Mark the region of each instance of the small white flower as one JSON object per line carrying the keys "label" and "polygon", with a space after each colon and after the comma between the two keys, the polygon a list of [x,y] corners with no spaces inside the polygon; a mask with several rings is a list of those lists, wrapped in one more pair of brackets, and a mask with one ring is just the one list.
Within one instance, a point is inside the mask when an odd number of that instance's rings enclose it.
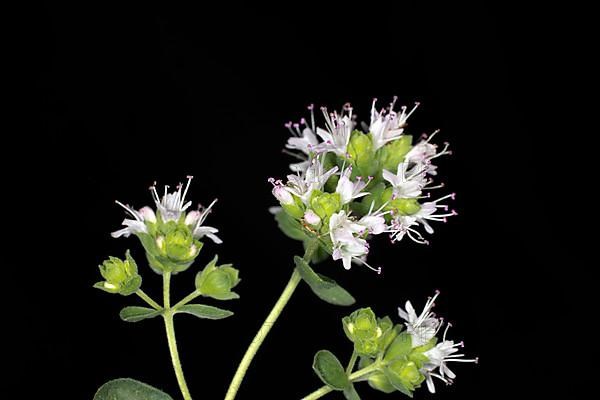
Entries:
{"label": "small white flower", "polygon": [[[415,242],[421,244],[427,244],[429,243],[416,228],[422,225],[427,233],[432,234],[434,231],[428,221],[447,222],[447,217],[458,215],[454,210],[448,212],[448,206],[444,204],[438,204],[439,202],[449,198],[455,199],[455,194],[453,193],[437,199],[438,200],[422,203],[419,211],[413,215],[407,216],[399,215],[394,218],[388,228],[392,242],[401,241],[406,235]],[[440,213],[435,214],[439,209],[444,210]]]}
{"label": "small white flower", "polygon": [[323,166],[319,159],[316,157],[310,160],[310,164],[306,171],[298,173],[297,175],[288,175],[287,191],[297,196],[302,200],[304,204],[308,204],[313,191],[316,190],[321,190],[329,178],[338,171],[338,167],[336,166],[325,172]]}
{"label": "small white flower", "polygon": [[394,195],[398,198],[415,198],[421,195],[423,189],[426,183],[424,179],[424,171],[420,168],[416,167],[409,169],[409,162],[402,162],[398,164],[397,173],[395,174],[387,170],[383,170],[383,178],[391,184],[394,189]]}
{"label": "small white flower", "polygon": [[346,156],[347,152],[347,148],[351,134],[355,126],[355,123],[352,116],[352,108],[349,103],[344,105],[342,112],[338,116],[337,112],[328,113],[327,108],[323,107],[321,109],[326,121],[326,130],[319,127],[316,128],[316,133],[324,142],[319,144],[315,150],[318,151],[330,151],[340,156]]}
{"label": "small white flower", "polygon": [[427,343],[436,335],[441,325],[442,321],[441,319],[435,318],[435,314],[430,310],[433,308],[435,300],[439,296],[439,291],[436,291],[435,295],[427,301],[423,310],[420,315],[416,314],[415,310],[410,301],[407,301],[405,305],[405,310],[399,307],[398,310],[400,317],[406,321],[407,332],[411,335],[413,347],[417,347]]}
{"label": "small white flower", "polygon": [[365,226],[355,223],[343,210],[330,216],[329,227],[330,237],[333,244],[333,252],[332,256],[334,260],[342,259],[343,263],[345,269],[351,269],[351,260],[359,258],[367,254],[369,249],[366,240],[355,236],[358,233],[362,234],[365,230]]}
{"label": "small white flower", "polygon": [[193,203],[191,201],[185,202],[185,197],[189,188],[193,176],[187,176],[188,181],[182,194],[183,185],[181,184],[177,185],[177,190],[172,193],[168,193],[169,186],[165,184],[162,200],[159,196],[155,185],[151,186],[151,192],[157,208],[163,221],[178,220],[183,212]]}
{"label": "small white flower", "polygon": [[339,179],[337,184],[336,191],[340,196],[340,198],[342,205],[346,204],[357,198],[359,198],[369,194],[368,192],[363,192],[363,190],[368,184],[372,178],[370,177],[366,182],[360,177],[356,178],[355,182],[350,181],[350,177],[352,172],[352,168],[348,166],[342,173]]}
{"label": "small white flower", "polygon": [[273,185],[272,193],[279,202],[284,205],[290,205],[295,203],[293,196],[288,188],[284,186],[282,180],[274,180],[274,178],[269,178],[269,182]]}
{"label": "small white flower", "polygon": [[433,381],[433,377],[440,379],[447,384],[451,384],[456,375],[447,365],[450,362],[457,362],[478,363],[478,358],[470,359],[466,359],[464,354],[457,352],[459,347],[464,347],[463,342],[455,343],[451,340],[446,340],[447,329],[452,325],[448,323],[444,332],[443,337],[441,342],[431,349],[423,353],[429,360],[424,365],[421,371],[425,376],[428,389],[431,393],[435,393],[435,386]]}
{"label": "small white flower", "polygon": [[371,120],[369,130],[372,136],[372,140],[375,151],[387,143],[401,137],[404,131],[404,128],[407,120],[418,107],[420,103],[415,103],[415,105],[407,114],[407,106],[402,106],[400,114],[399,114],[393,110],[397,97],[394,97],[392,102],[387,110],[384,109],[379,112],[377,111],[376,106],[377,99],[373,99],[371,114]]}
{"label": "small white flower", "polygon": [[304,221],[308,224],[315,227],[321,224],[321,218],[315,213],[311,210],[307,210],[304,214]]}
{"label": "small white flower", "polygon": [[438,151],[438,146],[429,142],[440,130],[436,130],[428,137],[426,137],[418,143],[412,147],[405,157],[405,162],[408,162],[420,165],[425,169],[426,174],[433,175],[433,176],[437,175],[437,167],[431,163],[432,160],[443,155],[452,154],[452,153],[449,149],[449,144],[445,142],[444,147],[441,151]]}
{"label": "small white flower", "polygon": [[388,227],[385,220],[384,215],[389,212],[381,212],[385,205],[378,210],[373,212],[374,203],[372,203],[369,212],[358,221],[358,224],[362,225],[369,233],[373,235],[377,235],[388,231]]}
{"label": "small white flower", "polygon": [[196,211],[192,211],[188,213],[185,219],[185,224],[191,227],[193,235],[196,239],[200,239],[205,236],[211,239],[214,243],[219,244],[223,242],[219,237],[214,234],[218,232],[218,229],[213,227],[207,226],[202,226],[206,218],[211,211],[212,207],[217,202],[216,198],[209,206],[203,209]]}
{"label": "small white flower", "polygon": [[111,237],[117,238],[123,236],[128,237],[132,234],[143,233],[147,233],[148,231],[146,224],[146,220],[151,223],[156,223],[156,217],[153,211],[148,207],[144,207],[138,211],[134,210],[133,208],[118,201],[114,201],[119,205],[125,209],[135,219],[124,219],[122,223],[126,227],[111,233]]}

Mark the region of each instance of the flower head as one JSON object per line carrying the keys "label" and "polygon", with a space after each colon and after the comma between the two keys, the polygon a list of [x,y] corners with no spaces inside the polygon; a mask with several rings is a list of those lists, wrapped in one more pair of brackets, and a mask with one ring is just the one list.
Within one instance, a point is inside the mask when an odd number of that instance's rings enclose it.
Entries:
{"label": "flower head", "polygon": [[198,210],[187,212],[192,202],[185,199],[192,179],[190,175],[186,185],[179,184],[174,192],[170,193],[165,185],[163,197],[159,197],[155,184],[150,188],[156,207],[156,212],[147,206],[137,210],[118,201],[116,203],[123,207],[132,218],[126,218],[123,222],[124,228],[112,233],[113,237],[136,235],[140,240],[146,251],[150,264],[155,271],[160,272],[166,270],[173,272],[177,272],[187,269],[192,263],[202,248],[202,244],[199,240],[206,236],[216,243],[222,242],[216,234],[219,229],[203,225],[212,208],[216,201],[215,199],[206,209],[199,206]]}
{"label": "flower head", "polygon": [[428,243],[420,229],[429,234],[433,233],[432,221],[443,221],[456,213],[440,202],[454,195],[440,197],[433,201],[428,200],[432,190],[441,188],[444,184],[433,185],[433,178],[438,172],[433,162],[439,156],[450,153],[447,145],[441,150],[431,142],[437,131],[413,144],[412,137],[405,132],[408,119],[418,107],[418,102],[413,108],[401,107],[398,111],[394,110],[396,97],[386,109],[377,110],[375,100],[372,105],[370,125],[363,124],[365,131],[358,130],[352,106],[346,103],[340,112],[330,112],[322,106],[324,125],[319,127],[314,114],[314,106],[310,106],[310,119],[301,119],[299,123],[286,123],[292,135],[286,145],[286,151],[301,161],[290,166],[295,173],[288,175],[286,180],[268,179],[273,185],[273,194],[282,207],[275,211],[279,225],[290,237],[307,241],[317,235],[334,260],[341,260],[344,267],[349,269],[353,261],[366,265],[370,237],[387,233],[395,243],[407,236],[417,243]]}

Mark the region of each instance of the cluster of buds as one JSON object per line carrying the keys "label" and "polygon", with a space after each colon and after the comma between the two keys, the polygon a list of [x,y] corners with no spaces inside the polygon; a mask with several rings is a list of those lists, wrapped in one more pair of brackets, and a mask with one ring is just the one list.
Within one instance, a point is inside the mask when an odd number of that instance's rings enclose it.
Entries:
{"label": "cluster of buds", "polygon": [[94,287],[110,293],[118,293],[126,296],[134,293],[141,287],[142,279],[138,272],[137,264],[131,256],[128,250],[124,260],[114,257],[110,257],[99,266],[101,276],[106,280],[95,283]]}
{"label": "cluster of buds", "polygon": [[438,172],[432,161],[441,155],[450,154],[447,144],[441,149],[431,142],[437,131],[415,143],[410,135],[405,133],[407,120],[419,104],[409,111],[405,106],[394,112],[395,99],[387,109],[377,110],[375,99],[372,106],[370,123],[364,132],[357,129],[352,107],[347,103],[340,113],[330,113],[322,107],[326,128],[316,127],[313,106],[308,107],[311,112],[310,125],[304,118],[297,124],[286,124],[292,134],[286,145],[287,151],[303,161],[289,165],[294,174],[288,175],[286,182],[272,178],[273,194],[282,206],[273,210],[277,215],[283,230],[286,226],[281,220],[295,221],[307,237],[318,237],[322,245],[332,256],[334,260],[342,260],[345,268],[350,269],[352,261],[361,263],[379,272],[381,268],[373,268],[366,261],[371,235],[388,234],[393,243],[407,237],[418,243],[429,243],[420,231],[420,226],[430,235],[433,231],[430,221],[443,221],[455,214],[443,202],[455,196],[451,194],[431,200],[430,190],[441,188],[443,184],[433,186],[433,178]]}
{"label": "cluster of buds", "polygon": [[458,348],[463,346],[462,342],[457,343],[446,339],[448,329],[451,325],[447,323],[442,335],[438,335],[444,323],[442,318],[437,319],[431,310],[438,293],[428,300],[421,314],[417,315],[410,301],[406,302],[405,310],[399,308],[399,315],[406,322],[394,325],[389,317],[377,318],[370,308],[364,308],[356,311],[343,319],[344,330],[349,339],[353,342],[355,352],[361,357],[360,362],[361,369],[377,362],[378,367],[368,378],[369,386],[386,393],[399,391],[412,397],[412,392],[425,382],[430,392],[435,393],[434,378],[451,385],[456,375],[447,365],[452,362],[478,362],[478,359],[466,359],[463,354],[458,353]]}
{"label": "cluster of buds", "polygon": [[184,188],[183,184],[179,184],[174,192],[169,193],[166,185],[161,199],[154,184],[150,189],[156,206],[156,211],[147,206],[137,210],[118,201],[116,203],[123,207],[132,218],[126,218],[123,222],[124,228],[112,233],[113,237],[127,237],[133,234],[139,238],[145,250],[150,265],[154,271],[160,274],[164,272],[178,273],[187,269],[192,264],[202,248],[203,244],[200,240],[205,236],[217,243],[222,243],[216,235],[218,229],[203,225],[216,200],[204,209],[200,207],[196,210],[187,212],[192,203],[185,200],[192,177],[188,175],[188,181]]}

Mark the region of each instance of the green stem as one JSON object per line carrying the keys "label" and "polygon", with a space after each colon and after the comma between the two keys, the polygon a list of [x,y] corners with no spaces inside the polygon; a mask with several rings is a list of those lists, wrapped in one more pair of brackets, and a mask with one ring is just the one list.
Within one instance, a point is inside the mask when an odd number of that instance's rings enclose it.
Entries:
{"label": "green stem", "polygon": [[146,294],[143,290],[139,289],[136,292],[136,294],[148,304],[156,310],[162,310],[162,307]]}
{"label": "green stem", "polygon": [[[377,362],[368,366],[349,375],[348,377],[351,382],[353,382],[365,376],[381,367]],[[324,386],[301,399],[304,400],[314,400],[318,399],[334,390],[328,386]]]}
{"label": "green stem", "polygon": [[191,293],[173,306],[172,308],[173,310],[177,310],[180,307],[188,303],[192,300],[201,295],[201,294],[198,290],[195,291]]}
{"label": "green stem", "polygon": [[[260,347],[294,292],[301,280],[301,277],[295,268],[287,284],[279,298],[258,331],[245,353],[241,361],[231,382],[224,400],[233,400],[236,396],[240,386],[249,367],[252,361]],[[313,242],[308,245],[304,255],[304,260],[309,262],[313,253],[316,249],[317,243]]]}
{"label": "green stem", "polygon": [[163,272],[163,290],[164,308],[165,310],[163,314],[169,349],[174,371],[184,400],[190,400],[192,399],[184,377],[177,347],[173,319],[173,312],[170,306],[170,282],[171,272]]}
{"label": "green stem", "polygon": [[347,367],[346,369],[346,373],[347,375],[351,374],[352,370],[353,370],[358,357],[358,354],[355,349],[353,352]]}

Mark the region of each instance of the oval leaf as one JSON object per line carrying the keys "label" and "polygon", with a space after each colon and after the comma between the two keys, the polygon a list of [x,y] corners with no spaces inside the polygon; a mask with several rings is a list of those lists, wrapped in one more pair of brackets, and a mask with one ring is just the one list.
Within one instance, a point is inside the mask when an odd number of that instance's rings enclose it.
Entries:
{"label": "oval leaf", "polygon": [[111,380],[100,387],[92,400],[173,400],[172,397],[157,389],[149,385],[129,378],[121,378],[119,379]]}
{"label": "oval leaf", "polygon": [[296,265],[296,269],[304,280],[318,297],[327,302],[336,305],[348,306],[355,303],[354,297],[332,279],[317,273],[311,268],[305,260],[297,256],[294,259]]}
{"label": "oval leaf", "polygon": [[199,304],[187,304],[177,309],[175,313],[185,313],[193,315],[200,318],[215,320],[223,319],[233,315],[233,312],[223,309],[217,307]]}
{"label": "oval leaf", "polygon": [[361,400],[353,385],[351,384],[348,388],[344,389],[344,391],[343,393],[346,399],[349,400]]}
{"label": "oval leaf", "polygon": [[350,388],[351,384],[340,362],[333,353],[327,350],[320,350],[315,355],[313,365],[313,370],[325,384],[335,390],[346,390]]}
{"label": "oval leaf", "polygon": [[119,314],[120,318],[124,321],[129,322],[137,322],[146,319],[155,317],[161,314],[162,310],[156,310],[151,308],[135,306],[129,306],[122,309]]}
{"label": "oval leaf", "polygon": [[275,219],[278,224],[279,229],[287,236],[295,240],[306,240],[307,236],[304,232],[301,224],[290,216],[285,212],[285,211],[281,210],[275,215]]}

